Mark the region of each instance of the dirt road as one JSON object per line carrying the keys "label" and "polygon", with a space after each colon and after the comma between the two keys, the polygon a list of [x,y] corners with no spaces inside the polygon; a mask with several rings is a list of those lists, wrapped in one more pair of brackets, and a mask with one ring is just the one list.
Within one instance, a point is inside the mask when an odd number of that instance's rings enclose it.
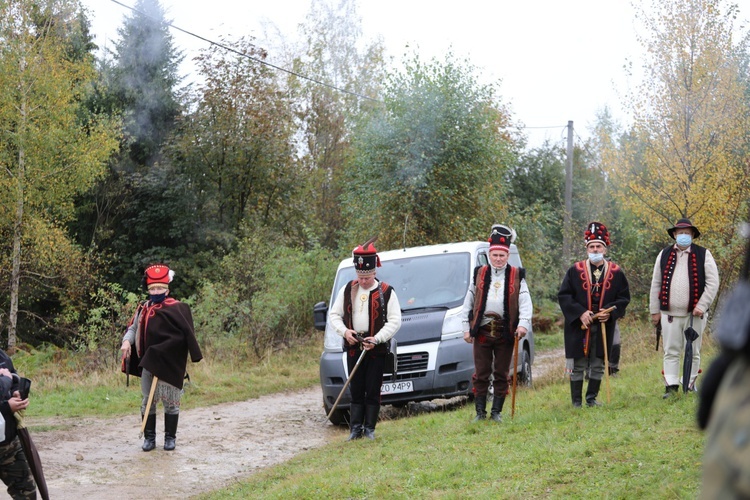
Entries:
{"label": "dirt road", "polygon": [[[140,428],[140,415],[107,419],[93,418],[71,419],[27,419],[42,460],[51,498],[55,500],[80,500],[110,498],[184,498],[223,487],[262,468],[283,462],[303,450],[321,446],[332,440],[345,440],[349,430],[327,423],[322,405],[322,394],[320,386],[289,394],[275,394],[248,401],[187,410],[180,415],[176,450],[168,453],[163,450],[163,414],[160,406],[157,421],[157,448],[147,454],[141,450],[142,439],[137,438]],[[533,370],[535,380],[555,374],[562,366],[561,351],[536,355]],[[418,408],[411,404],[407,410],[413,413],[463,405],[465,397],[447,401],[422,403]],[[386,406],[381,409],[381,418],[397,418],[405,411]],[[40,432],[33,431],[36,426],[52,427],[59,430]]]}
{"label": "dirt road", "polygon": [[109,419],[27,419],[30,426],[43,425],[62,426],[63,430],[34,432],[32,436],[40,452],[52,500],[74,500],[112,498],[187,498],[198,493],[218,489],[263,467],[283,462],[302,450],[320,446],[332,439],[345,439],[348,432],[345,428],[328,425],[322,406],[321,388],[317,387],[292,394],[275,394],[248,401],[187,410],[180,415],[176,451],[163,451],[163,414],[158,412],[157,429],[157,448],[147,454],[140,449],[142,441],[138,436],[140,426],[139,415]]}

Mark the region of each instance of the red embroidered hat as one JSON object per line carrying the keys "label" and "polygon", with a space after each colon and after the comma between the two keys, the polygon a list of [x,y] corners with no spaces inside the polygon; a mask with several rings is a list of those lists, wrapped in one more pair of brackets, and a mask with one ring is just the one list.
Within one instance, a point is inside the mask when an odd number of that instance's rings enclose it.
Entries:
{"label": "red embroidered hat", "polygon": [[376,267],[380,267],[381,265],[379,257],[373,243],[378,239],[374,237],[353,250],[353,260],[355,269],[358,275],[368,275],[376,272]]}
{"label": "red embroidered hat", "polygon": [[611,244],[609,232],[605,225],[599,222],[590,222],[587,227],[584,234],[585,245],[587,246],[593,242],[599,242],[609,247]]}
{"label": "red embroidered hat", "polygon": [[500,224],[494,224],[492,228],[490,236],[488,240],[490,244],[489,251],[498,250],[503,250],[510,253],[510,245],[514,242],[516,235],[515,231],[507,226]]}
{"label": "red embroidered hat", "polygon": [[674,232],[678,229],[683,229],[688,228],[692,229],[693,233],[694,233],[693,237],[698,238],[701,234],[697,227],[693,226],[691,221],[687,218],[681,218],[676,222],[672,228],[666,229],[670,237],[675,238]]}
{"label": "red embroidered hat", "polygon": [[172,281],[174,275],[174,271],[169,269],[168,265],[162,264],[154,264],[147,267],[145,271],[145,282],[148,289],[158,286],[168,288],[168,284]]}

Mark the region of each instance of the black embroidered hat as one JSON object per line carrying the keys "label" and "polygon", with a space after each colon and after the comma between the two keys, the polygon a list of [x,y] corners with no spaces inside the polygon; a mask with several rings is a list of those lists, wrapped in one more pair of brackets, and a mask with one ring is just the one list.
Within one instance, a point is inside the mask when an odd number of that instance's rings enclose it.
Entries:
{"label": "black embroidered hat", "polygon": [[380,260],[375,247],[374,244],[378,237],[374,237],[353,250],[353,259],[355,270],[358,275],[368,275],[376,272],[376,268],[381,266]]}
{"label": "black embroidered hat", "polygon": [[608,228],[605,225],[599,222],[590,222],[587,226],[584,235],[585,245],[587,246],[593,242],[599,242],[603,244],[608,248],[611,244]]}
{"label": "black embroidered hat", "polygon": [[490,244],[489,251],[498,250],[503,250],[510,253],[510,245],[515,241],[516,235],[515,231],[510,227],[500,224],[494,224],[492,227],[490,236],[488,240]]}
{"label": "black embroidered hat", "polygon": [[691,221],[687,218],[681,218],[675,223],[673,227],[667,229],[669,236],[675,239],[674,232],[678,229],[683,229],[688,228],[692,229],[694,234],[693,238],[698,238],[701,234],[697,227],[693,226]]}

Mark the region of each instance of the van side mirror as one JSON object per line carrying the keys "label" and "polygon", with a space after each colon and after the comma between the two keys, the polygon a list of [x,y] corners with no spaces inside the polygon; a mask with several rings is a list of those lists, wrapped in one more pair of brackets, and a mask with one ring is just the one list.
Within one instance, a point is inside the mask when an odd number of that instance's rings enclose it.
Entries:
{"label": "van side mirror", "polygon": [[328,308],[326,302],[319,302],[314,305],[313,309],[314,319],[314,327],[318,330],[324,331],[326,327],[326,324]]}

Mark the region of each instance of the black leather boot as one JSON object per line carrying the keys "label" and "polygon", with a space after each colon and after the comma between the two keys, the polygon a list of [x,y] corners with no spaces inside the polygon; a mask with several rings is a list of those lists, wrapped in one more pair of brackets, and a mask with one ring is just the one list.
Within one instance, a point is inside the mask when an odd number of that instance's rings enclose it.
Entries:
{"label": "black leather boot", "polygon": [[142,450],[146,452],[153,450],[155,448],[156,430],[156,413],[152,414],[149,414],[146,421],[146,425],[144,429],[144,441],[142,446]]}
{"label": "black leather boot", "polygon": [[601,379],[597,380],[593,379],[590,379],[587,386],[586,396],[586,400],[587,406],[592,407],[602,406],[603,405],[596,400],[600,387],[601,383]]}
{"label": "black leather boot", "polygon": [[165,433],[164,450],[171,451],[175,449],[176,431],[177,430],[179,414],[165,414]]}
{"label": "black leather boot", "polygon": [[375,428],[379,414],[380,405],[366,405],[365,410],[364,437],[373,440],[375,439]]}
{"label": "black leather boot", "polygon": [[481,420],[485,420],[487,415],[486,416],[486,411],[487,395],[480,396],[475,396],[475,405],[476,415],[473,421],[475,422]]}
{"label": "black leather boot", "polygon": [[493,401],[490,418],[494,421],[499,423],[502,422],[502,418],[501,413],[504,405],[505,397],[493,396]]}
{"label": "black leather boot", "polygon": [[579,408],[582,406],[582,400],[583,380],[579,381],[572,381],[571,379],[570,383],[572,403],[574,407]]}
{"label": "black leather boot", "polygon": [[670,385],[665,387],[665,392],[663,396],[662,395],[663,399],[667,399],[668,398],[674,394],[677,394],[679,390],[679,385]]}
{"label": "black leather boot", "polygon": [[348,440],[360,439],[363,435],[363,424],[365,407],[361,404],[351,404],[350,409],[350,435]]}

